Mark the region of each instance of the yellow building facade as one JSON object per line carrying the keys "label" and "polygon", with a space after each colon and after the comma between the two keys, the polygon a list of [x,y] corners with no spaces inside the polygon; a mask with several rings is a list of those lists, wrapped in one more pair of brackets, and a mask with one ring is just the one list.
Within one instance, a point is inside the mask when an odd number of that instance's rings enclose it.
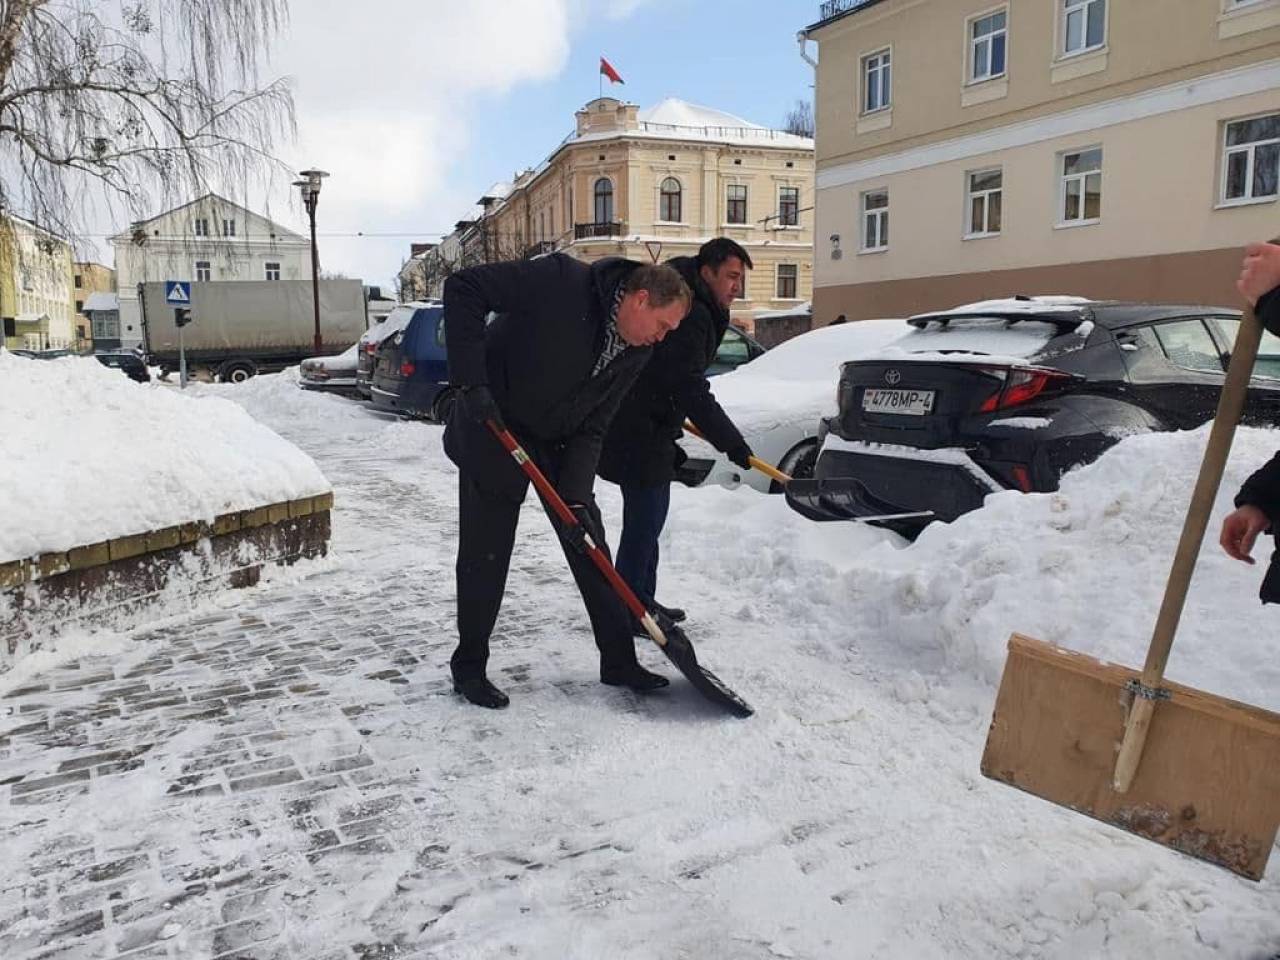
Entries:
{"label": "yellow building facade", "polygon": [[71,348],[75,346],[74,312],[72,295],[73,273],[71,247],[66,241],[30,222],[12,215],[0,213],[0,318],[4,345],[9,348],[37,350]]}
{"label": "yellow building facade", "polygon": [[672,99],[648,110],[608,97],[594,100],[577,113],[575,131],[541,165],[490,191],[480,204],[486,214],[470,226],[463,245],[488,259],[510,259],[558,250],[588,261],[616,255],[647,262],[694,254],[705,241],[722,235],[740,242],[755,262],[744,298],[733,307],[734,321],[750,330],[753,312],[795,307],[811,298],[812,282],[814,153],[811,139],[755,125],[739,117]]}

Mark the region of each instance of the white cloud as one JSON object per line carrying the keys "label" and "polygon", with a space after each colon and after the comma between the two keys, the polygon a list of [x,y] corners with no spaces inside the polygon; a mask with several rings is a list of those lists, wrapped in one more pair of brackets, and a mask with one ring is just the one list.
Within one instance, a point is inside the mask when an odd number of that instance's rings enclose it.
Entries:
{"label": "white cloud", "polygon": [[[298,143],[285,157],[299,169],[315,164],[332,174],[323,187],[317,217],[323,265],[385,285],[407,252],[410,238],[366,239],[325,238],[323,234],[376,230],[391,232],[446,230],[475,199],[454,183],[453,176],[466,160],[471,106],[478,95],[504,93],[519,85],[555,77],[568,60],[572,30],[587,6],[607,15],[621,4],[632,9],[639,0],[491,0],[483,5],[460,0],[367,0],[362,4],[342,0],[295,0],[291,26],[272,67],[294,78],[298,120]],[[296,198],[286,196],[283,184],[271,203],[272,212],[299,229],[305,220]],[[536,161],[538,157],[511,157],[511,167]]]}

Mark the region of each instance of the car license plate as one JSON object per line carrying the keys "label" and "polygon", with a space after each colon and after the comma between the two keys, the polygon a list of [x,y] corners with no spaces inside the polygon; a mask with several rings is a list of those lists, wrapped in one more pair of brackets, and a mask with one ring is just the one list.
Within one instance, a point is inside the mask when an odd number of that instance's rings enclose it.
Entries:
{"label": "car license plate", "polygon": [[935,398],[935,390],[916,390],[869,388],[864,391],[862,405],[865,412],[920,416],[932,414]]}

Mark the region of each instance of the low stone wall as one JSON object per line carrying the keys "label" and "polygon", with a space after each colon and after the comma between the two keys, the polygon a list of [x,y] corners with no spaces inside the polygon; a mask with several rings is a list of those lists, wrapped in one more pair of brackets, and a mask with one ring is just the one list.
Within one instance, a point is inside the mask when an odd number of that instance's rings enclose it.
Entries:
{"label": "low stone wall", "polygon": [[328,546],[333,495],[329,493],[218,516],[212,523],[189,523],[22,560],[0,563],[0,668],[31,648],[34,634],[54,632],[69,623],[91,623],[118,618],[166,596],[194,594],[202,590],[255,585],[265,563],[290,564],[299,559],[325,556]]}

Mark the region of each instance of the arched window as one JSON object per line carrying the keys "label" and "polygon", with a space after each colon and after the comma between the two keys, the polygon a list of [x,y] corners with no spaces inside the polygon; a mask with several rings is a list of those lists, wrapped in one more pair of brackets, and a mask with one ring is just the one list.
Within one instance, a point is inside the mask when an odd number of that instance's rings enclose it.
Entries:
{"label": "arched window", "polygon": [[681,222],[681,205],[682,189],[678,180],[673,177],[668,177],[662,181],[660,188],[660,220],[668,222]]}
{"label": "arched window", "polygon": [[613,221],[613,185],[610,179],[601,177],[594,184],[594,222],[598,224],[609,223]]}

